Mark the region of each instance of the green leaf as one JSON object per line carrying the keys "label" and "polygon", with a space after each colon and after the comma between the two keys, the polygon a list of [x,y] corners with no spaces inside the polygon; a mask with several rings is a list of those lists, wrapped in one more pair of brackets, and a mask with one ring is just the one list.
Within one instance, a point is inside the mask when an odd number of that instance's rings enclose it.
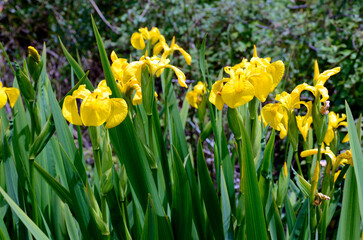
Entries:
{"label": "green leaf", "polygon": [[303,205],[300,210],[293,230],[291,233],[290,238],[292,240],[299,239],[303,239],[303,235],[307,233],[305,232],[308,231],[308,228],[304,227],[308,224],[306,224],[308,215],[309,202],[309,198],[306,198]]}
{"label": "green leaf", "polygon": [[338,230],[337,239],[360,239],[360,212],[356,210],[360,207],[359,206],[357,184],[356,178],[354,170],[351,166],[347,173],[344,186],[342,206],[339,222]]}
{"label": "green leaf", "polygon": [[[85,76],[85,73],[82,68],[73,57],[72,57],[64,46],[60,38],[59,37],[59,41],[61,45],[61,47],[68,61],[72,67],[78,79],[82,79],[83,76]],[[85,82],[87,89],[92,90],[94,90],[94,88],[92,84],[86,76]]]}
{"label": "green leaf", "polygon": [[192,220],[191,195],[188,178],[186,173],[181,159],[174,146],[173,147],[174,155],[173,168],[172,166],[173,172],[172,201],[171,212],[171,221],[173,228],[174,235],[178,239],[191,239]]}
{"label": "green leaf", "polygon": [[259,191],[255,166],[253,155],[252,146],[247,133],[245,126],[241,123],[242,131],[242,141],[237,139],[237,144],[240,157],[242,161],[242,186],[245,198],[246,224],[246,228],[247,238],[254,239],[268,239],[267,234],[264,215]]}
{"label": "green leaf", "polygon": [[149,194],[148,203],[145,219],[144,221],[144,225],[141,237],[142,240],[157,239],[159,239],[158,230],[158,225],[157,216],[156,216],[153,202],[151,197]]}
{"label": "green leaf", "polygon": [[198,164],[198,173],[200,181],[201,186],[201,191],[207,212],[208,217],[215,237],[217,239],[224,239],[224,234],[222,216],[220,205],[213,183],[209,174],[208,170],[204,156],[201,142],[199,139],[198,144],[197,154]]}
{"label": "green leaf", "polygon": [[222,167],[221,168],[221,188],[220,186],[221,192],[221,204],[223,223],[224,235],[229,239],[233,239],[233,232],[231,228],[231,208],[229,198],[228,191],[224,175]]}
{"label": "green leaf", "polygon": [[[158,227],[163,230],[164,238],[167,239],[172,238],[172,234],[169,219],[165,218],[165,213],[160,200],[154,179],[153,178],[146,158],[145,153],[137,136],[129,114],[128,114],[123,122],[115,128],[109,129],[110,137],[112,143],[120,161],[125,164],[126,171],[131,184],[142,207],[145,209],[147,205],[148,198],[148,194],[150,194],[155,207],[155,212],[158,217],[159,222]],[[102,40],[95,23],[92,17],[93,28],[97,43],[104,72],[107,84],[113,93],[111,97],[121,97],[121,94],[116,84]]]}
{"label": "green leaf", "polygon": [[358,137],[357,129],[355,127],[354,120],[350,109],[346,101],[345,106],[346,104],[346,110],[348,126],[349,141],[354,165],[354,168],[357,184],[358,195],[360,211],[360,215],[363,216],[363,160],[362,149],[360,145],[360,140]]}
{"label": "green leaf", "polygon": [[72,206],[72,200],[69,191],[65,188],[57,181],[46,171],[36,162],[34,162],[34,166],[35,168],[38,172],[49,185],[57,194],[62,200],[64,202]]}
{"label": "green leaf", "polygon": [[36,239],[45,240],[49,238],[38,228],[38,227],[23,211],[23,210],[19,208],[19,207],[9,196],[0,186],[0,192],[3,196],[4,198],[15,213],[24,224],[27,228],[32,234]]}

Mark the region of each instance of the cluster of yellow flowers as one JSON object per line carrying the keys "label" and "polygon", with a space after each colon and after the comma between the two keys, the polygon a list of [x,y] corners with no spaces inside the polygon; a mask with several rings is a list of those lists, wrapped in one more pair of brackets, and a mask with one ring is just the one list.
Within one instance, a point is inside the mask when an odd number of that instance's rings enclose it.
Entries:
{"label": "cluster of yellow flowers", "polygon": [[[165,68],[170,68],[175,72],[180,86],[187,88],[185,81],[185,74],[178,68],[169,64],[170,62],[169,56],[173,54],[174,51],[179,51],[184,57],[188,65],[190,65],[192,58],[187,52],[175,43],[175,36],[173,39],[170,46],[167,44],[164,36],[160,34],[158,28],[153,27],[149,32],[147,28],[140,28],[138,32],[134,33],[131,38],[131,43],[134,48],[142,50],[146,49],[145,53],[139,60],[128,63],[126,59],[118,58],[115,52],[112,52],[111,56],[112,64],[111,68],[120,91],[126,96],[132,98],[133,105],[141,104],[142,100],[141,81],[141,76],[143,69],[147,69],[150,75],[154,77],[159,77]],[[149,58],[147,46],[154,45],[153,52],[153,56]],[[156,56],[163,51],[163,53],[161,57]],[[147,44],[144,43],[146,39]]]}
{"label": "cluster of yellow flowers", "polygon": [[228,66],[224,68],[225,72],[231,76],[218,81],[213,84],[211,92],[209,96],[209,101],[217,107],[217,109],[222,110],[225,103],[231,108],[236,108],[250,101],[256,96],[261,102],[265,102],[269,93],[273,91],[282,79],[284,72],[284,65],[282,61],[277,61],[270,64],[271,58],[259,58],[257,55],[256,47],[254,47],[254,53],[251,60],[243,59],[242,62],[232,67]]}
{"label": "cluster of yellow flowers", "polygon": [[[295,116],[294,109],[300,109],[301,104],[307,107],[307,113],[304,117],[300,116],[296,117],[297,126],[306,141],[307,134],[311,124],[313,121],[312,116],[312,107],[313,103],[311,101],[307,102],[299,100],[301,93],[305,90],[312,92],[316,99],[318,99],[327,106],[328,104],[327,100],[329,99],[328,90],[324,86],[325,82],[333,75],[340,71],[339,67],[319,73],[318,65],[315,61],[314,86],[311,86],[305,83],[298,85],[290,94],[286,92],[277,95],[275,99],[280,102],[265,105],[262,109],[261,114],[265,123],[265,125],[270,124],[271,127],[280,132],[280,139],[284,138],[287,134],[288,130],[289,120],[292,121]],[[325,107],[323,113],[326,114],[326,110]]]}
{"label": "cluster of yellow flowers", "polygon": [[[174,51],[178,51],[182,54],[189,65],[191,64],[191,56],[183,49],[175,43],[175,37],[172,41],[170,47],[166,42],[164,36],[160,34],[158,28],[153,27],[149,32],[147,28],[140,28],[138,32],[134,33],[131,38],[131,45],[137,49],[145,50],[143,56],[137,61],[128,62],[126,58],[119,58],[114,51],[110,54],[112,63],[111,68],[113,74],[117,85],[123,97],[130,99],[133,105],[138,105],[143,101],[143,97],[141,85],[141,81],[142,74],[145,68],[152,78],[160,76],[165,68],[171,68],[175,73],[181,86],[187,88],[185,81],[185,74],[178,68],[169,64],[170,60],[168,57],[172,55]],[[126,101],[120,98],[109,98],[112,93],[108,87],[105,80],[102,80],[92,94],[83,84],[71,95],[65,98],[62,110],[65,119],[74,125],[99,126],[106,122],[105,128],[111,128],[121,123],[127,115],[128,107]],[[80,115],[78,112],[77,99],[83,100],[80,107]],[[152,58],[148,56],[148,52],[154,44],[153,54]],[[162,57],[156,56],[163,51]]]}

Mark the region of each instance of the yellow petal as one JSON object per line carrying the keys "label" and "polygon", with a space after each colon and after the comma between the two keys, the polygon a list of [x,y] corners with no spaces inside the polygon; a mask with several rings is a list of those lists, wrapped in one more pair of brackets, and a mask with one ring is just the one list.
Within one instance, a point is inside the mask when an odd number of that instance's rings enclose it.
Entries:
{"label": "yellow petal", "polygon": [[157,27],[153,27],[149,33],[150,39],[148,40],[151,40],[151,44],[155,44],[161,37],[160,37],[161,35],[158,28]]}
{"label": "yellow petal", "polygon": [[18,98],[20,93],[18,89],[16,88],[11,87],[9,88],[5,87],[3,88],[5,92],[7,95],[11,108],[13,108]]}
{"label": "yellow petal", "polygon": [[231,81],[227,82],[223,88],[222,93],[221,93],[223,101],[231,108],[235,108],[239,106],[241,106],[248,102],[252,100],[255,94],[255,89],[253,85],[250,83],[251,82],[232,79]]}
{"label": "yellow petal", "polygon": [[142,103],[142,91],[140,86],[139,85],[135,85],[134,88],[136,90],[132,100],[133,105],[137,105]]}
{"label": "yellow petal", "polygon": [[[322,97],[321,102],[324,102],[328,100],[329,98],[328,90],[322,85],[318,85],[315,87],[317,91],[321,94]],[[316,93],[314,94],[315,96],[316,98]]]}
{"label": "yellow petal", "polygon": [[40,62],[40,56],[38,52],[34,47],[30,46],[28,46],[29,55],[38,63]]}
{"label": "yellow petal", "polygon": [[272,92],[277,86],[281,80],[284,74],[285,68],[284,64],[281,60],[277,60],[279,61],[274,62],[267,67],[267,72],[268,72],[272,75],[273,81],[273,83],[270,90]]}
{"label": "yellow petal", "polygon": [[81,117],[79,116],[77,104],[76,97],[70,96],[70,95],[65,97],[62,108],[62,113],[65,119],[72,124],[77,125],[82,125]]}
{"label": "yellow petal", "polygon": [[305,83],[304,83],[295,87],[294,89],[291,93],[291,102],[294,103],[299,102],[300,100],[300,96],[302,91],[307,90],[314,94],[315,96],[315,89],[314,87],[309,85]]}
{"label": "yellow petal", "polygon": [[212,89],[209,96],[209,101],[216,106],[218,110],[222,110],[224,106],[224,102],[221,95],[221,92],[223,88],[223,82],[221,79],[220,81],[216,81],[212,86]]}
{"label": "yellow petal", "polygon": [[202,94],[206,93],[206,88],[204,83],[200,81],[194,86],[194,87],[193,91],[195,92],[199,95],[204,95]]}
{"label": "yellow petal", "polygon": [[349,136],[347,133],[346,136],[343,138],[342,142],[344,143],[349,141]]}
{"label": "yellow petal", "polygon": [[256,58],[258,57],[257,52],[256,46],[254,44],[254,48],[253,57],[257,57]]}
{"label": "yellow petal", "polygon": [[339,73],[341,68],[340,67],[336,67],[336,68],[324,71],[324,72],[319,75],[318,79],[317,84],[321,84],[324,85],[327,80],[332,76],[338,73]]}
{"label": "yellow petal", "polygon": [[112,63],[113,62],[115,62],[118,58],[116,53],[114,52],[116,51],[112,51],[111,56]]}
{"label": "yellow petal", "polygon": [[176,49],[182,54],[185,59],[186,63],[189,65],[191,65],[192,58],[189,53],[187,53],[184,49],[180,47],[176,44],[175,45],[175,49]]}
{"label": "yellow petal", "polygon": [[309,150],[306,150],[301,152],[300,156],[304,158],[305,157],[311,156],[316,154],[318,153],[318,149],[313,149]]}
{"label": "yellow petal", "polygon": [[330,126],[329,125],[326,133],[324,139],[325,144],[329,146],[330,144],[333,140],[335,135],[334,132],[333,128]]}
{"label": "yellow petal", "polygon": [[0,87],[0,109],[2,109],[6,104],[7,100],[7,96],[4,90],[5,89]]}
{"label": "yellow petal", "polygon": [[142,35],[143,34],[141,34],[137,32],[135,32],[131,37],[131,43],[134,48],[141,50],[145,48],[145,44],[144,39]]}
{"label": "yellow petal", "polygon": [[126,118],[128,110],[128,108],[127,104],[125,100],[121,98],[112,98],[111,100],[110,98],[111,104],[111,113],[109,118],[107,119],[105,127],[106,129],[114,127],[118,125]]}
{"label": "yellow petal", "polygon": [[168,48],[167,44],[165,42],[161,41],[159,41],[153,48],[153,55],[155,56],[157,55],[163,50],[167,47]]}
{"label": "yellow petal", "polygon": [[134,79],[141,83],[141,77],[142,67],[144,64],[144,62],[142,61],[134,61],[127,65],[127,66],[124,71],[123,76],[122,82],[125,83]]}
{"label": "yellow petal", "polygon": [[261,113],[263,120],[267,123],[271,125],[269,126],[273,128],[276,130],[280,131],[280,138],[283,139],[287,134],[287,123],[288,119],[286,111],[284,109],[281,104],[277,103],[273,104],[268,104],[263,107],[261,111]]}
{"label": "yellow petal", "polygon": [[110,99],[99,99],[99,94],[97,93],[92,93],[85,98],[81,105],[80,112],[81,117],[82,121],[85,126],[99,126],[103,124],[109,117],[111,112],[111,108],[112,108]]}
{"label": "yellow petal", "polygon": [[305,121],[305,117],[300,116],[296,116],[296,119],[298,128],[301,133],[303,137],[305,142],[306,142],[307,135],[311,125],[312,121],[313,120],[311,116]]}
{"label": "yellow petal", "polygon": [[86,90],[86,85],[80,85],[77,90],[74,91],[72,95],[73,97],[81,99],[87,98],[86,97],[90,94],[92,93],[87,89]]}
{"label": "yellow petal", "polygon": [[197,109],[198,109],[197,101],[197,97],[198,97],[196,93],[197,92],[191,91],[186,94],[186,98],[189,104],[193,107]]}
{"label": "yellow petal", "polygon": [[253,74],[249,79],[249,80],[252,84],[254,87],[255,95],[261,102],[265,102],[267,100],[266,99],[271,91],[271,87],[273,84],[273,79],[271,75],[272,74],[264,73],[261,73],[257,74]]}
{"label": "yellow petal", "polygon": [[[186,78],[184,74],[181,70],[174,66],[168,64],[163,67],[165,68],[169,68],[173,69],[177,77],[179,85],[183,87],[188,88],[188,87],[185,82]],[[160,69],[155,70],[157,71]]]}
{"label": "yellow petal", "polygon": [[319,68],[317,60],[315,60],[314,65],[314,79],[313,77],[314,84],[314,86],[318,78],[320,73],[319,72]]}

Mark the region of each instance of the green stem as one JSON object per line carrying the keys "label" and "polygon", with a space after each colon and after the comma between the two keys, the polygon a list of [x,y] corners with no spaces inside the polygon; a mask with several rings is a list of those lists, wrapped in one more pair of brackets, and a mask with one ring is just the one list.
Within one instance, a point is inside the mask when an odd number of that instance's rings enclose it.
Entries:
{"label": "green stem", "polygon": [[302,171],[300,162],[299,158],[298,153],[299,152],[295,151],[295,156],[296,162],[298,166],[299,173],[302,177],[303,176],[303,172]]}
{"label": "green stem", "polygon": [[35,190],[34,177],[34,159],[30,159],[29,169],[30,173],[30,188],[31,200],[33,209],[32,214],[33,219],[36,225],[38,225],[38,214],[36,196]]}

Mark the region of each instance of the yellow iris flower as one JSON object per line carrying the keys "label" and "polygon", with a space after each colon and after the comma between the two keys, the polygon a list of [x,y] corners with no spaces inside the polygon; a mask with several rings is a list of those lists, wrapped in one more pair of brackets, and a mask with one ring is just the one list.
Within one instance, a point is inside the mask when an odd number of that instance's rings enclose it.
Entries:
{"label": "yellow iris flower", "polygon": [[[134,65],[138,66],[138,64],[133,63],[129,64],[126,59],[118,58],[114,50],[111,54],[111,58],[112,62],[111,69],[115,78],[118,87],[121,93],[132,98],[132,105],[139,105],[142,101],[141,82],[141,69],[135,68]],[[139,72],[136,71],[139,70]],[[135,90],[135,95],[134,93]]]}
{"label": "yellow iris flower", "polygon": [[154,44],[161,39],[162,41],[164,38],[160,33],[158,28],[154,27],[153,27],[149,32],[147,27],[143,28],[140,28],[138,32],[133,33],[131,37],[131,43],[134,48],[141,50],[145,48],[146,47],[145,42],[145,40],[150,41],[150,42],[152,45]]}
{"label": "yellow iris flower", "polygon": [[328,128],[326,134],[324,138],[324,142],[328,145],[332,142],[335,136],[335,132],[338,127],[341,126],[347,126],[347,122],[343,120],[347,119],[345,114],[340,115],[342,116],[340,118],[338,113],[337,115],[336,113],[332,111],[330,112],[329,113],[329,121]]}
{"label": "yellow iris flower", "polygon": [[191,91],[186,94],[186,98],[190,105],[195,108],[198,109],[198,105],[202,102],[203,96],[204,96],[206,92],[206,88],[204,83],[200,81],[194,87],[192,91]]}
{"label": "yellow iris flower", "polygon": [[[265,123],[269,123],[271,127],[280,132],[280,138],[283,139],[287,135],[288,127],[288,122],[294,109],[299,109],[301,104],[305,105],[307,109],[307,114],[303,117],[297,118],[298,123],[298,127],[305,125],[309,122],[311,123],[309,119],[311,112],[312,106],[312,102],[300,101],[300,95],[302,90],[299,86],[293,90],[291,94],[284,92],[280,94],[276,95],[276,100],[280,102],[276,103],[271,103],[266,105],[262,108],[261,113]],[[299,128],[305,139],[306,138],[307,130]]]}
{"label": "yellow iris flower", "polygon": [[270,63],[271,59],[269,58],[258,58],[257,53],[256,46],[254,46],[253,58],[251,59],[249,64],[246,64],[246,72],[247,80],[251,82],[255,89],[255,95],[261,102],[265,102],[269,93],[273,91],[277,86],[281,80],[284,74],[285,69],[284,64],[281,60],[275,61],[277,62]]}
{"label": "yellow iris flower", "polygon": [[328,101],[329,97],[328,91],[324,86],[325,82],[330,78],[330,76],[334,75],[340,72],[340,67],[332,68],[334,69],[327,70],[320,74],[319,71],[319,67],[317,61],[315,61],[314,74],[313,85],[315,86],[311,86],[305,83],[298,86],[301,90],[301,91],[306,90],[312,92],[315,97],[316,97],[322,96],[321,101],[322,102]]}
{"label": "yellow iris flower", "polygon": [[178,68],[174,66],[169,64],[170,60],[166,59],[160,58],[156,56],[151,57],[151,58],[146,56],[142,56],[140,60],[131,63],[125,68],[124,77],[124,82],[136,78],[141,84],[141,73],[143,68],[146,67],[151,75],[159,77],[162,73],[165,68],[169,68],[173,70],[177,76],[178,82],[182,87],[188,88],[188,87],[185,82],[186,78],[183,72]]}
{"label": "yellow iris flower", "polygon": [[229,74],[230,78],[223,78],[222,80],[215,82],[212,88],[209,100],[212,104],[216,105],[217,109],[221,110],[225,102],[231,109],[242,105],[252,100],[255,95],[261,102],[265,102],[269,93],[273,91],[282,79],[284,72],[284,65],[282,61],[277,61],[270,64],[271,58],[258,58],[256,48],[254,45],[254,53],[251,60],[244,59],[238,64],[232,67],[228,66],[224,68],[225,72]]}
{"label": "yellow iris flower", "polygon": [[[100,126],[106,122],[105,128],[111,128],[120,124],[126,117],[128,109],[126,102],[121,98],[108,98],[112,93],[107,85],[105,80],[102,80],[92,94],[84,85],[80,85],[78,89],[64,99],[62,110],[63,115],[67,121],[75,125],[96,126]],[[78,113],[77,99],[83,100]]]}
{"label": "yellow iris flower", "polygon": [[153,49],[153,53],[155,56],[159,54],[163,49],[164,51],[162,55],[162,59],[166,59],[169,56],[175,51],[179,51],[183,56],[188,65],[190,65],[192,60],[191,56],[182,48],[178,45],[175,42],[175,36],[174,36],[171,43],[170,48],[168,45],[165,41],[166,40],[161,40],[155,45]]}
{"label": "yellow iris flower", "polygon": [[[344,164],[348,164],[353,165],[352,155],[350,150],[348,150],[343,153],[342,153],[336,157],[334,153],[331,151],[329,147],[325,147],[327,148],[325,150],[322,146],[321,153],[328,155],[332,162],[333,168],[332,167],[332,172],[336,172],[335,171],[340,165]],[[300,155],[304,158],[310,156],[317,154],[318,154],[318,149],[310,149],[312,150],[308,150],[302,151]]]}
{"label": "yellow iris flower", "polygon": [[17,88],[9,87],[3,87],[3,85],[1,81],[0,82],[0,109],[1,109],[5,106],[7,101],[9,100],[9,105],[10,103],[11,108],[13,108],[18,98],[20,93],[18,89]]}

